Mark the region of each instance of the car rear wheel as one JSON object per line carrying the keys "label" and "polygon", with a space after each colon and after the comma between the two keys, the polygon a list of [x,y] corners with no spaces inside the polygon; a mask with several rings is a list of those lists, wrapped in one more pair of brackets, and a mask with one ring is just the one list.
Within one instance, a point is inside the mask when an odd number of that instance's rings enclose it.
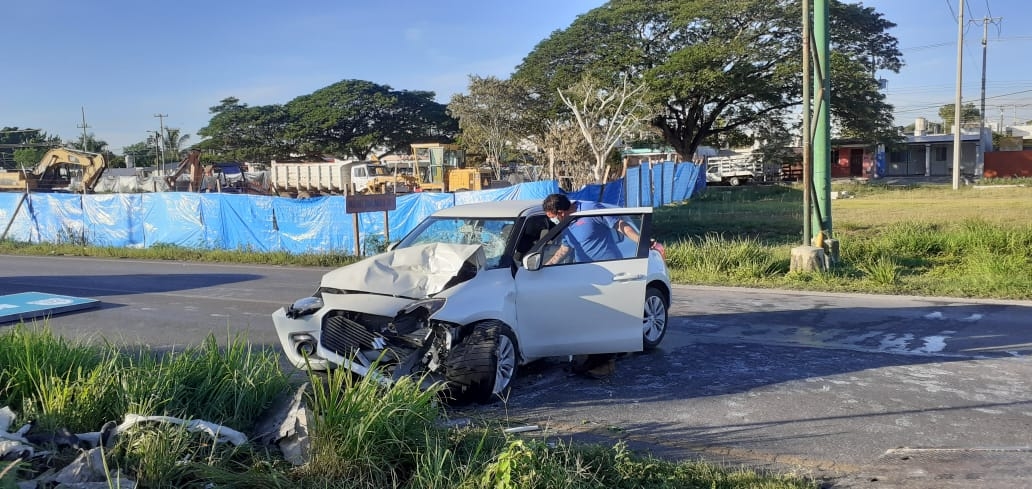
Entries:
{"label": "car rear wheel", "polygon": [[656,287],[647,287],[644,305],[643,326],[643,344],[645,350],[651,350],[655,348],[659,345],[666,333],[668,316],[667,304],[664,296]]}
{"label": "car rear wheel", "polygon": [[448,392],[455,402],[470,402],[487,403],[505,396],[517,371],[518,351],[514,336],[509,328],[501,321],[488,321],[474,327],[473,331],[458,345],[450,351],[446,363],[446,376],[449,386]]}

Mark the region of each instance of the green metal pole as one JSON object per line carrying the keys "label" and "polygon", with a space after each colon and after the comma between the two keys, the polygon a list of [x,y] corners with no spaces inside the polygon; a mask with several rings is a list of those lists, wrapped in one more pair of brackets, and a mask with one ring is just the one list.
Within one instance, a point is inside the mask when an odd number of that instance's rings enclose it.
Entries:
{"label": "green metal pole", "polygon": [[814,91],[817,98],[815,133],[814,138],[813,178],[816,208],[814,216],[815,229],[823,232],[825,238],[830,238],[832,231],[831,205],[830,152],[830,120],[829,116],[830,80],[829,0],[814,0],[814,27],[815,49],[817,56],[817,75],[814,81]]}

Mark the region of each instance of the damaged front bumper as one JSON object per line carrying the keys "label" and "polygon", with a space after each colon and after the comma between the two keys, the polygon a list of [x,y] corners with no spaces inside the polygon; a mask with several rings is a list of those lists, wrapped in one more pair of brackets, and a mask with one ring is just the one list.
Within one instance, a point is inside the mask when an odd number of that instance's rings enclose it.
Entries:
{"label": "damaged front bumper", "polygon": [[444,298],[417,300],[368,294],[322,294],[318,297],[302,299],[287,307],[281,308],[271,315],[287,360],[297,368],[321,370],[343,367],[365,377],[375,363],[388,368],[391,376],[407,375],[421,369],[435,370],[439,365],[438,358],[442,349],[446,349],[452,340],[450,328],[440,326],[431,327],[429,317],[446,303]]}

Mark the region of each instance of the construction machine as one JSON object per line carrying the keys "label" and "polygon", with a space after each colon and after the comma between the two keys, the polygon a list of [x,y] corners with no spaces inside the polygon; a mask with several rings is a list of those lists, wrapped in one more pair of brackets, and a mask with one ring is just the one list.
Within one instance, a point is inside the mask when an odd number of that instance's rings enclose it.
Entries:
{"label": "construction machine", "polygon": [[33,170],[20,170],[0,172],[0,190],[9,191],[48,191],[85,193],[91,191],[107,167],[106,160],[102,154],[83,151],[67,148],[54,148],[47,152]]}
{"label": "construction machine", "polygon": [[419,179],[419,186],[424,191],[437,191],[450,192],[470,190],[480,190],[485,187],[482,174],[477,168],[465,168],[465,153],[454,144],[434,143],[411,143],[413,166]]}
{"label": "construction machine", "polygon": [[189,182],[188,191],[195,192],[201,190],[201,185],[203,181],[205,172],[200,162],[200,151],[196,149],[191,149],[178,166],[174,172],[166,177],[166,181],[171,189],[176,190],[176,183],[180,176],[189,171]]}

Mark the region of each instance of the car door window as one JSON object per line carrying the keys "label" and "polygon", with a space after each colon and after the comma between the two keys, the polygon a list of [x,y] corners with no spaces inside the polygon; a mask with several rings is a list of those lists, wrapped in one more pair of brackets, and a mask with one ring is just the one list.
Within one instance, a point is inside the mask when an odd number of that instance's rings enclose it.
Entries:
{"label": "car door window", "polygon": [[[552,238],[542,248],[543,263],[547,266],[629,259],[639,257],[640,248],[639,244],[642,225],[642,216],[633,214],[614,215],[575,216],[561,232]],[[562,257],[557,260],[552,260],[557,255]]]}

